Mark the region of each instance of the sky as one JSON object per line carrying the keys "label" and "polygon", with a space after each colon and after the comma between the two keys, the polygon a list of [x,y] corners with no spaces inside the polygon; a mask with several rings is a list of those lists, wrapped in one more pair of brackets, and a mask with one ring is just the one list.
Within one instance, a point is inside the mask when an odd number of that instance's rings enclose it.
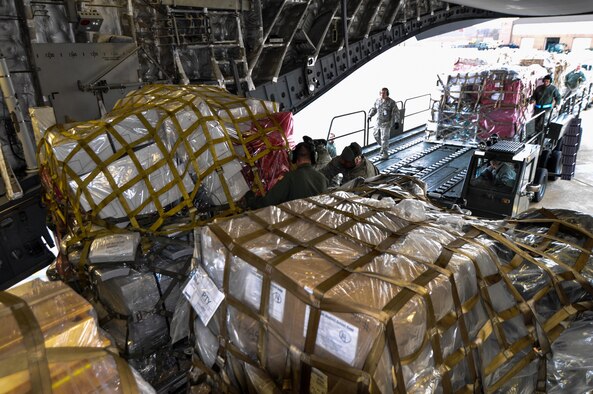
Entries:
{"label": "sky", "polygon": [[[450,72],[458,58],[492,58],[491,62],[500,55],[500,51],[479,51],[474,48],[451,48],[452,41],[438,36],[419,41],[414,37],[380,55],[357,70],[333,88],[295,115],[294,140],[298,143],[305,134],[313,138],[327,138],[333,117],[354,112],[358,113],[334,120],[332,131],[337,135],[353,132],[364,128],[365,114],[359,111],[368,111],[379,96],[380,88],[387,87],[390,91],[390,97],[399,103],[409,100],[406,106],[408,113],[427,110],[410,119],[406,118],[408,130],[413,122],[418,125],[424,124],[430,117],[429,107],[431,98],[437,100],[440,96],[437,86],[437,75]],[[505,23],[510,23],[508,19],[498,19],[477,24],[463,29],[463,37],[460,30],[448,34],[453,36],[457,35],[468,40],[480,29],[502,28]],[[353,140],[365,145],[361,133],[356,133],[342,139],[338,145],[338,151]]]}
{"label": "sky", "polygon": [[[352,112],[369,110],[379,95],[380,88],[387,87],[390,91],[390,97],[396,101],[404,101],[414,97],[423,96],[408,102],[407,109],[428,109],[430,100],[427,94],[432,94],[433,98],[438,99],[436,92],[437,74],[450,71],[458,57],[475,58],[479,52],[472,48],[454,48],[442,47],[440,42],[430,41],[419,42],[413,38],[387,51],[363,66],[325,94],[296,114],[294,130],[295,141],[299,142],[304,134],[314,138],[326,138],[333,117]],[[364,128],[364,114],[358,114],[347,117],[335,122],[331,130],[337,130],[336,135],[344,134],[340,130],[349,131]],[[416,117],[422,117],[422,124],[428,119],[429,111]],[[362,139],[350,138],[360,143]]]}

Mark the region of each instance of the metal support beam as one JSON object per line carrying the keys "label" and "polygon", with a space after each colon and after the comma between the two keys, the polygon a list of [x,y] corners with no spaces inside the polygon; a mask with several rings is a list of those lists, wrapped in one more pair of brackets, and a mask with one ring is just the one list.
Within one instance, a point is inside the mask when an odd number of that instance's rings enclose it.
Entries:
{"label": "metal support beam", "polygon": [[342,23],[344,42],[344,46],[346,53],[347,67],[350,69],[351,65],[348,36],[348,25],[347,4],[347,0],[341,0],[341,4]]}
{"label": "metal support beam", "polygon": [[276,83],[271,82],[261,85],[255,90],[247,92],[248,96],[270,100],[278,102],[283,110],[296,113],[304,108],[360,67],[386,51],[407,39],[434,27],[458,21],[474,19],[492,19],[505,16],[494,12],[467,8],[460,6],[451,6],[449,10],[445,9],[428,13],[417,20],[409,20],[405,23],[396,23],[389,28],[354,43],[349,43],[349,50],[354,56],[345,56],[345,48],[321,57],[316,62],[291,71],[279,77]]}
{"label": "metal support beam", "polygon": [[0,57],[0,88],[2,91],[4,102],[12,119],[20,142],[23,150],[28,172],[35,172],[37,168],[35,153],[35,145],[33,141],[21,107],[14,88],[6,60],[1,54]]}

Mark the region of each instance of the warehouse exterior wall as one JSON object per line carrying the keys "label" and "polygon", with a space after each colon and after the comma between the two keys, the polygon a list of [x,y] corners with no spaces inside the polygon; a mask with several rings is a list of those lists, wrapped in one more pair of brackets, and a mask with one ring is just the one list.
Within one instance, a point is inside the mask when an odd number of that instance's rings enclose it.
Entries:
{"label": "warehouse exterior wall", "polygon": [[586,16],[562,17],[546,18],[528,18],[518,19],[513,22],[513,27],[511,36],[511,40],[514,44],[521,45],[521,41],[525,42],[533,40],[533,49],[545,50],[548,42],[555,40],[560,43],[566,45],[567,50],[572,50],[573,48],[584,49],[593,47],[593,16],[588,15]]}

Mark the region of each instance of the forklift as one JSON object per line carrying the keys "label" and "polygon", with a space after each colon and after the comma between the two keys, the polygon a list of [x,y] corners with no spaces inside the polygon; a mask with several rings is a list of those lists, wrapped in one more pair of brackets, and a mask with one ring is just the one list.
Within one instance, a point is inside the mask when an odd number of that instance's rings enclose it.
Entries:
{"label": "forklift", "polygon": [[471,159],[461,196],[461,204],[475,215],[492,218],[505,216],[513,217],[529,208],[529,202],[540,202],[544,197],[548,180],[555,180],[562,175],[563,157],[562,153],[564,136],[571,125],[578,119],[566,109],[561,109],[561,113],[548,122],[538,121],[540,116],[545,116],[543,112],[530,119],[523,127],[520,141],[499,141],[496,135],[478,146]]}

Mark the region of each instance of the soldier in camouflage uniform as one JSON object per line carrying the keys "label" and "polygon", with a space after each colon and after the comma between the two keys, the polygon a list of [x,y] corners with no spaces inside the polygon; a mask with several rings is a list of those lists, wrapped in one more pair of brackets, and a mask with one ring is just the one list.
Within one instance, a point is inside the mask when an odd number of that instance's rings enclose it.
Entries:
{"label": "soldier in camouflage uniform", "polygon": [[328,181],[325,176],[313,167],[316,163],[317,158],[314,145],[308,142],[301,142],[295,148],[292,153],[291,158],[292,163],[296,165],[296,169],[285,174],[283,178],[275,185],[271,188],[265,196],[255,196],[252,191],[247,192],[241,201],[239,205],[246,206],[252,209],[256,209],[273,205],[277,205],[287,201],[309,197],[325,192],[328,186]]}
{"label": "soldier in camouflage uniform", "polygon": [[[379,172],[372,162],[368,161],[362,154],[362,150],[359,144],[355,142],[345,147],[340,155],[335,157],[323,168],[319,171],[330,181],[330,186],[338,186],[359,177],[368,178],[379,174]],[[337,174],[342,174],[341,182],[337,182]]]}
{"label": "soldier in camouflage uniform", "polygon": [[388,155],[389,140],[391,127],[394,123],[399,111],[395,102],[393,99],[389,98],[389,90],[386,88],[382,88],[380,92],[380,98],[376,100],[373,107],[369,111],[369,121],[376,114],[378,114],[376,127],[373,135],[378,144],[381,148],[381,154],[383,159],[387,159]]}

